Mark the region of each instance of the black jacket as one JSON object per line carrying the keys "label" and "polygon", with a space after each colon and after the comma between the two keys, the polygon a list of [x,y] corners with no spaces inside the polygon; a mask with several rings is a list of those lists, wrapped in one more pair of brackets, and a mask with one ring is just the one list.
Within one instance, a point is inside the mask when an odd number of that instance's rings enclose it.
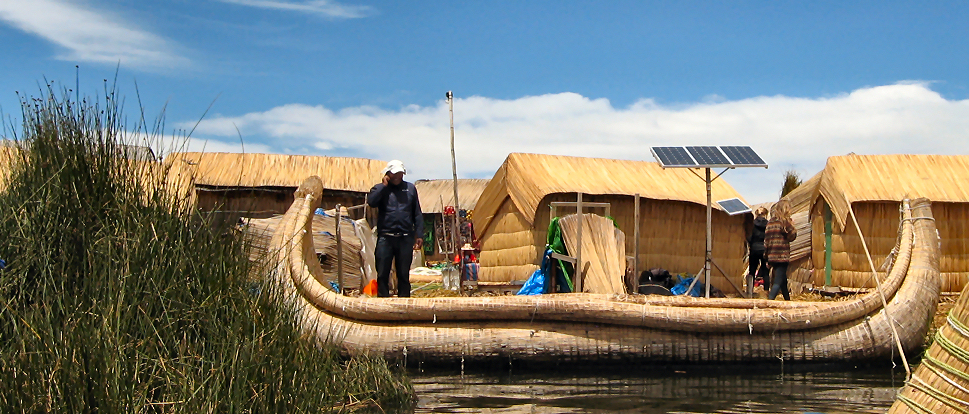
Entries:
{"label": "black jacket", "polygon": [[765,240],[765,233],[768,222],[766,218],[762,217],[754,218],[752,232],[749,240],[748,241],[751,251],[765,251],[764,238]]}
{"label": "black jacket", "polygon": [[377,226],[378,235],[389,234],[408,234],[422,239],[424,231],[424,224],[416,187],[411,183],[404,181],[397,185],[385,185],[378,183],[371,189],[367,197],[367,205],[378,209]]}

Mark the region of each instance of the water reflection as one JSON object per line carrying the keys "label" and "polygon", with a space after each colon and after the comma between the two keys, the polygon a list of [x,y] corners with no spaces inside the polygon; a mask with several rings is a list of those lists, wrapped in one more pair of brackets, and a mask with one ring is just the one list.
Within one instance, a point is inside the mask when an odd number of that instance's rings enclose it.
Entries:
{"label": "water reflection", "polygon": [[904,371],[887,367],[794,367],[795,371],[788,367],[783,373],[778,363],[772,366],[746,367],[662,367],[650,366],[622,369],[612,367],[597,370],[592,368],[574,369],[564,365],[553,369],[532,370],[520,369],[466,373],[413,369],[410,374],[419,398],[417,412],[452,413],[482,412],[491,413],[538,413],[603,412],[634,413],[646,412],[697,413],[872,413],[885,412],[892,403],[897,389],[903,385]]}

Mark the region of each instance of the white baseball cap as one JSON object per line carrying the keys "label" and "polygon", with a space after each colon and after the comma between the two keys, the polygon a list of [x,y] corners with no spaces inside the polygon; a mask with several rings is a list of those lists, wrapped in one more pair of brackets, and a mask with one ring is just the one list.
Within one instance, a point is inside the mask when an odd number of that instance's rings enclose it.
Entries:
{"label": "white baseball cap", "polygon": [[402,172],[406,174],[406,170],[402,161],[398,160],[391,160],[383,170],[384,174],[388,172],[394,174]]}

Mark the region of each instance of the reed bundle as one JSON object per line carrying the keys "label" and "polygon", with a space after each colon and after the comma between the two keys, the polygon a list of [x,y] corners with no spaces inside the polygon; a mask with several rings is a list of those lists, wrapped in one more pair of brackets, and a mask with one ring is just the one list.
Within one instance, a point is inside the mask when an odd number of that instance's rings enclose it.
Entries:
{"label": "reed bundle", "polygon": [[[323,271],[322,283],[338,283],[338,261],[335,218],[317,214],[313,214],[312,218],[313,228],[313,243],[315,254]],[[340,224],[342,244],[342,267],[344,275],[344,287],[358,289],[361,285],[361,278],[369,280],[365,273],[363,245],[357,233],[357,224],[347,218],[342,218]],[[253,247],[251,257],[256,258],[269,257],[270,242],[273,234],[278,231],[283,216],[277,216],[267,219],[249,219],[244,232],[251,240]],[[372,269],[373,263],[367,265]]]}
{"label": "reed bundle", "polygon": [[[589,269],[583,271],[581,284],[583,292],[610,294],[626,294],[623,279],[625,272],[625,236],[622,231],[616,228],[611,219],[589,213],[581,215],[581,222],[583,237],[581,241],[582,261],[577,267],[581,269]],[[573,258],[580,247],[578,237],[580,223],[579,214],[572,214],[564,217],[559,221],[566,246]]]}
{"label": "reed bundle", "polygon": [[946,323],[936,333],[934,342],[923,355],[921,364],[915,371],[899,393],[889,413],[916,413],[969,412],[969,293],[969,285],[963,289],[957,302],[947,316]]}

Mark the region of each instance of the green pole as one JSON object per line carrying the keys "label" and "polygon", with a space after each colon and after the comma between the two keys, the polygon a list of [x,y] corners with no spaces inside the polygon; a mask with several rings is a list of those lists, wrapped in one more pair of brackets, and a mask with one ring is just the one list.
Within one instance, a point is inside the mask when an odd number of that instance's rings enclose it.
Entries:
{"label": "green pole", "polygon": [[831,286],[832,282],[832,275],[831,277],[832,269],[832,212],[828,204],[824,203],[824,218],[825,240],[825,286]]}

